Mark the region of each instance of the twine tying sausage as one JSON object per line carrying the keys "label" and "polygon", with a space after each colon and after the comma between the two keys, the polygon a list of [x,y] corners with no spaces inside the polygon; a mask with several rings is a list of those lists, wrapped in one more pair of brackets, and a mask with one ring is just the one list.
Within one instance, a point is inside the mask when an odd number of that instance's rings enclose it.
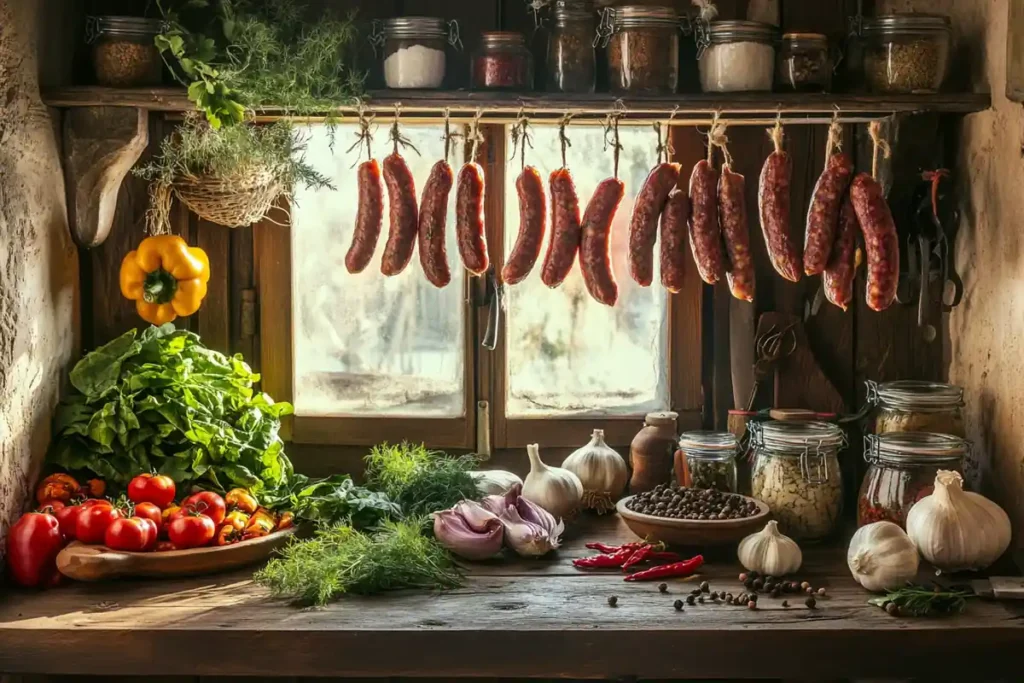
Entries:
{"label": "twine tying sausage", "polygon": [[675,105],[670,113],[669,117],[665,125],[665,134],[666,138],[665,142],[666,156],[666,161],[675,158],[675,150],[672,138],[672,123],[679,111],[679,106]]}
{"label": "twine tying sausage", "polygon": [[518,151],[521,163],[521,170],[525,169],[525,152],[527,147],[533,149],[532,138],[532,134],[529,129],[529,120],[525,113],[525,107],[520,107],[516,121],[513,125],[511,130],[512,144],[512,151],[510,159],[514,159]]}
{"label": "twine tying sausage", "polygon": [[470,161],[476,162],[478,152],[479,144],[485,140],[480,129],[480,123],[483,114],[482,109],[477,109],[473,118],[470,124],[469,133],[469,138],[471,142]]}
{"label": "twine tying sausage", "polygon": [[881,121],[875,120],[870,123],[868,129],[873,144],[872,167],[872,177],[877,179],[879,156],[880,152],[886,160],[891,156],[891,148],[889,144],[881,135]]}
{"label": "twine tying sausage", "polygon": [[726,134],[727,124],[719,120],[714,123],[708,135],[708,141],[709,153],[708,162],[712,163],[712,155],[713,149],[717,147],[721,150],[725,167],[731,167],[733,164],[733,159],[727,147],[729,141]]}
{"label": "twine tying sausage", "polygon": [[401,113],[401,103],[396,103],[394,107],[395,113],[394,120],[391,128],[389,137],[393,145],[393,153],[397,155],[399,152],[399,146],[412,149],[420,157],[418,149],[405,137],[401,133],[399,126],[399,121]]}
{"label": "twine tying sausage", "polygon": [[444,130],[443,134],[444,146],[444,159],[447,163],[449,159],[452,139],[456,135],[451,132],[450,121],[450,109],[446,107],[443,112]]}
{"label": "twine tying sausage", "polygon": [[613,151],[613,172],[614,178],[618,179],[619,173],[619,161],[620,153],[623,148],[620,142],[619,133],[619,121],[626,112],[624,104],[621,100],[617,100],[613,111],[609,112],[605,120],[604,150],[607,151],[610,146]]}
{"label": "twine tying sausage", "polygon": [[783,151],[783,141],[784,135],[781,116],[781,111],[778,111],[774,128],[766,129],[773,143],[775,152],[780,153]]}
{"label": "twine tying sausage", "polygon": [[571,143],[566,134],[566,129],[574,115],[570,112],[566,111],[559,121],[558,128],[558,134],[561,150],[561,166],[563,169],[567,168],[567,160],[566,158],[567,148],[571,147]]}
{"label": "twine tying sausage", "polygon": [[826,143],[826,161],[834,154],[842,151],[842,128],[839,118],[841,113],[837,104],[834,108],[834,113],[828,131],[828,137]]}
{"label": "twine tying sausage", "polygon": [[[355,133],[356,141],[353,145],[348,148],[347,153],[350,153],[365,144],[367,156],[367,160],[372,160],[372,154],[371,144],[372,140],[372,134],[370,129],[375,119],[375,114],[366,115],[366,109],[364,104],[360,102],[358,107],[359,125],[359,130]],[[357,158],[352,165],[354,168],[359,162],[357,153]]]}

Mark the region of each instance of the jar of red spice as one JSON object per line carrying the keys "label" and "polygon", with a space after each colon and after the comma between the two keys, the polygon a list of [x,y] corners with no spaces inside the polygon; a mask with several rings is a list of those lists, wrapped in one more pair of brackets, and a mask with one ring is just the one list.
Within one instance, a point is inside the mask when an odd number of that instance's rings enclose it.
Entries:
{"label": "jar of red spice", "polygon": [[969,442],[953,435],[919,432],[895,432],[877,435],[865,435],[864,458],[870,464],[859,491],[857,517],[858,527],[878,521],[890,521],[905,527],[907,515],[915,502],[932,493],[936,472],[941,469],[962,472],[962,462],[970,449]]}
{"label": "jar of red spice", "polygon": [[482,32],[479,49],[472,55],[471,84],[474,89],[529,90],[533,88],[533,68],[532,57],[522,33],[504,31]]}

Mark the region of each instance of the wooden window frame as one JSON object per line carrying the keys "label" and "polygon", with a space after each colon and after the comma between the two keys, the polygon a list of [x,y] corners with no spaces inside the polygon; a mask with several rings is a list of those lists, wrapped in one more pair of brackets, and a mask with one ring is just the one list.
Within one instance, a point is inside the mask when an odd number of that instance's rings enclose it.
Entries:
{"label": "wooden window frame", "polygon": [[[644,415],[623,415],[508,418],[505,414],[505,381],[506,343],[503,324],[493,352],[480,346],[490,312],[485,302],[487,277],[467,277],[464,286],[464,387],[467,407],[462,418],[439,418],[392,416],[292,416],[283,422],[283,436],[295,444],[366,446],[386,440],[406,439],[423,442],[432,447],[481,451],[522,447],[535,441],[549,447],[575,447],[594,428],[604,429],[609,444],[628,445],[642,423]],[[293,358],[291,226],[288,218],[274,215],[253,227],[254,262],[259,300],[260,366],[264,390],[282,400],[294,400],[294,367]],[[701,428],[703,411],[702,338],[702,284],[694,267],[688,267],[682,292],[669,296],[669,328],[668,351],[670,408],[679,414],[679,430]],[[496,124],[481,126],[484,137],[479,156],[485,171],[485,213],[490,261],[498,272],[504,261],[504,236],[506,168],[505,126]],[[699,140],[674,127],[675,160],[688,169],[704,154]],[[488,424],[477,424],[481,417],[488,419]]]}

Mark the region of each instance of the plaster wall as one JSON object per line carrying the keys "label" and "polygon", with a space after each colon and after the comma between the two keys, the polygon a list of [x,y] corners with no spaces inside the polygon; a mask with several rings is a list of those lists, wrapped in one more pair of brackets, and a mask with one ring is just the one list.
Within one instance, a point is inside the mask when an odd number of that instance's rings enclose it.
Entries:
{"label": "plaster wall", "polygon": [[1024,26],[1008,27],[1008,3],[1021,0],[900,0],[881,3],[888,9],[948,13],[953,19],[957,34],[956,65],[970,65],[969,88],[992,93],[993,107],[989,111],[967,116],[962,123],[957,173],[960,190],[962,218],[956,249],[957,266],[965,284],[964,302],[949,315],[950,352],[949,380],[965,387],[969,436],[988,459],[987,491],[1011,513],[1019,544],[1024,535],[1024,432],[1024,183],[1024,109],[1006,98],[1007,65],[1006,52],[1008,30],[1024,31]]}
{"label": "plaster wall", "polygon": [[23,508],[50,439],[50,421],[68,363],[77,347],[78,257],[68,231],[63,182],[54,125],[46,107],[40,102],[38,82],[41,63],[50,79],[60,79],[59,68],[54,67],[53,53],[61,41],[40,41],[39,28],[61,24],[52,13],[59,3],[49,0],[0,0],[0,541]]}

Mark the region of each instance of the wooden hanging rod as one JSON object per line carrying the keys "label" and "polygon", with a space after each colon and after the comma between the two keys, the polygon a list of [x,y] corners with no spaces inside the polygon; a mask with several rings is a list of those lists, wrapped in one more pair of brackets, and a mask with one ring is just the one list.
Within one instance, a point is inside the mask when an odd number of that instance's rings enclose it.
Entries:
{"label": "wooden hanging rod", "polygon": [[[618,97],[610,94],[570,95],[551,93],[516,93],[459,91],[385,91],[367,92],[366,109],[382,118],[393,115],[395,104],[402,104],[402,119],[411,121],[417,118],[438,120],[446,108],[453,117],[463,121],[482,109],[484,121],[498,123],[513,120],[520,109],[534,120],[557,119],[570,110],[580,122],[589,119],[600,120],[617,107],[624,109],[624,120],[666,120],[674,110],[679,125],[702,125],[717,111],[733,125],[763,125],[780,113],[786,123],[827,123],[837,106],[845,123],[865,122],[899,113],[935,112],[965,114],[990,108],[990,95],[969,93],[907,95],[827,94],[819,93],[740,93]],[[49,90],[43,93],[44,102],[53,107],[120,106],[172,113],[183,113],[195,109],[182,88],[115,89],[95,86],[76,86]],[[354,104],[337,109],[336,115],[347,119],[356,115],[357,108]],[[281,115],[271,107],[257,113],[265,121]]]}

